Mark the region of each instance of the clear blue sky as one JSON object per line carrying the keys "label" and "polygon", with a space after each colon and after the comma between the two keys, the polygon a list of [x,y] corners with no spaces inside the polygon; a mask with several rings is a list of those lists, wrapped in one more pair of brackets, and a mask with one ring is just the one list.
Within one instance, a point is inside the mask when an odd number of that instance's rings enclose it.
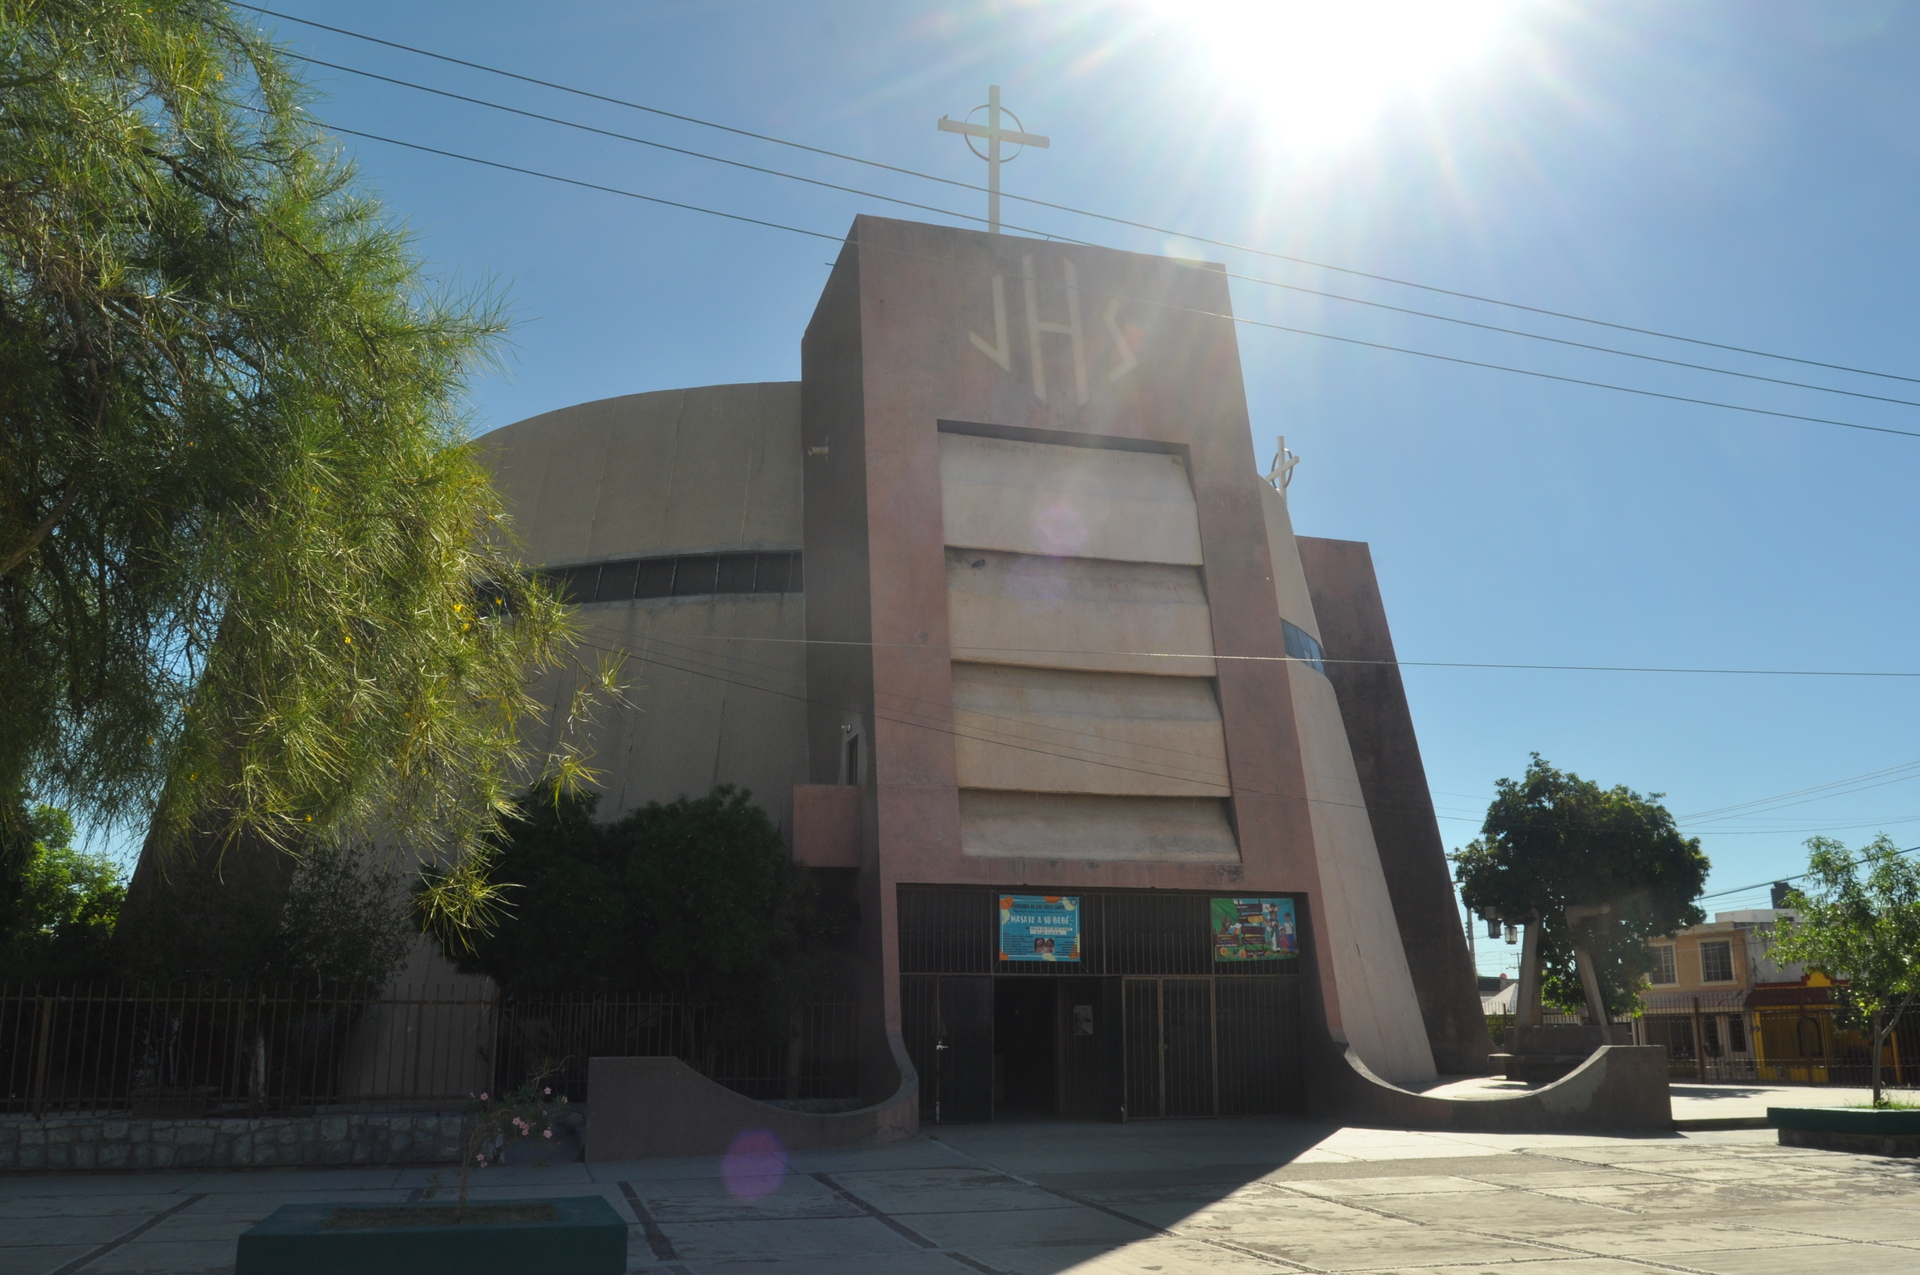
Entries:
{"label": "clear blue sky", "polygon": [[[1920,377],[1912,299],[1920,170],[1920,13],[1903,3],[1513,3],[1466,52],[1394,25],[1333,33],[1292,17],[1246,26],[1227,4],[659,2],[281,3],[286,13],[715,121],[966,181],[984,168],[934,122],[983,102],[988,81],[1051,146],[1006,168],[1009,191],[1402,279],[1813,360]],[[1244,326],[1241,346],[1257,438],[1283,433],[1305,458],[1291,492],[1299,532],[1370,541],[1404,660],[1917,672],[1914,483],[1920,440],[1636,397]],[[476,429],[598,397],[687,385],[798,377],[798,340],[825,277],[830,243],[341,137],[437,272],[504,291],[520,321],[505,372],[474,387]],[[1920,763],[1869,788],[1710,821],[1693,815],[1920,760],[1920,680],[1412,668],[1406,679],[1448,847],[1471,839],[1497,777],[1519,774],[1532,750],[1599,782],[1659,792],[1714,859],[1713,890],[1798,872],[1811,833],[1920,843]],[[329,123],[838,235],[859,212],[956,220],[705,163],[315,67],[316,115]],[[1920,431],[1920,410],[1599,355],[1241,282],[1233,290],[1240,316],[1449,355],[1814,416]],[[298,53],[647,138],[974,214],[980,196],[509,81],[286,21],[261,19]],[[1122,247],[1208,256],[1245,275],[1741,371],[1920,401],[1920,387],[1564,322],[1008,203],[1009,222]],[[1482,968],[1496,970],[1510,949],[1481,940]],[[1764,890],[1707,904],[1764,907]]]}

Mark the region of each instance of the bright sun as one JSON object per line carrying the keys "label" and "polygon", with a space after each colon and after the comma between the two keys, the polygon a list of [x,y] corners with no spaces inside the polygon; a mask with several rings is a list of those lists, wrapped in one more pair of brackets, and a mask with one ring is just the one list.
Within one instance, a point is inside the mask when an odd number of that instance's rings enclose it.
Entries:
{"label": "bright sun", "polygon": [[1215,72],[1257,103],[1277,136],[1296,149],[1312,149],[1344,142],[1365,129],[1380,112],[1396,100],[1417,96],[1482,56],[1507,25],[1520,0],[1145,0],[1146,6],[1195,41]]}

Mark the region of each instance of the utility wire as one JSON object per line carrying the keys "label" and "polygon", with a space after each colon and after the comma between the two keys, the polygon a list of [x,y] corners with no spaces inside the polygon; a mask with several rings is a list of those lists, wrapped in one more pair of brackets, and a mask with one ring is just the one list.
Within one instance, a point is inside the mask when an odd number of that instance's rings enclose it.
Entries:
{"label": "utility wire", "polygon": [[[1373,667],[1486,669],[1491,670],[1559,671],[1724,675],[1890,678],[1920,678],[1920,671],[1873,671],[1646,666],[1622,666],[1494,662],[1345,659],[1323,656],[1318,663]],[[1281,663],[1314,663],[1305,657],[1091,649],[990,647],[977,645],[938,647],[917,643],[804,638],[782,638],[715,634],[703,636],[706,640],[773,644],[842,646],[926,650],[942,649],[963,660],[971,653],[1124,657],[1143,659],[1173,659]]]}
{"label": "utility wire", "polygon": [[[1788,884],[1805,879],[1812,873],[1803,873],[1793,876],[1736,888],[1708,893],[1697,896],[1697,900],[1701,900],[1724,897],[1770,887],[1776,884]],[[1920,845],[1897,850],[1899,855],[1909,855],[1920,851]],[[1848,866],[1857,866],[1862,861],[1855,859]]]}
{"label": "utility wire", "polygon": [[[1174,313],[1207,318],[1443,362],[1657,399],[1788,420],[1829,425],[1854,430],[1920,439],[1920,432],[1731,403],[1563,375],[1344,336],[1082,286],[1082,293],[1150,306]],[[845,237],[554,174],[314,120],[316,125],[333,132],[638,200],[839,243],[847,242]],[[982,269],[939,257],[869,244],[876,251],[888,251],[960,270]]]}
{"label": "utility wire", "polygon": [[[1920,401],[1834,387],[1659,356],[1466,319],[1225,270],[1228,278],[1257,285],[1424,319],[1581,350],[1774,385],[1920,409]],[[301,54],[293,54],[306,63],[385,83],[546,123],[704,161],[976,223],[987,223],[987,218],[946,208],[745,162],[450,91]],[[1093,247],[1106,246],[1026,226],[1004,223],[1006,229]]]}
{"label": "utility wire", "polygon": [[[1468,301],[1645,336],[1853,374],[1920,385],[1920,378],[1778,353],[1578,315],[1323,262],[1003,191],[1003,198],[1190,241]],[[499,68],[237,1],[234,7],[494,75],[763,142],[977,192],[985,192],[986,187],[723,124]]]}
{"label": "utility wire", "polygon": [[1912,771],[1920,767],[1920,759],[1842,779],[1828,782],[1772,796],[1698,812],[1689,816],[1688,820],[1698,820],[1749,811],[1753,808],[1842,787],[1865,780],[1876,780],[1905,771]]}

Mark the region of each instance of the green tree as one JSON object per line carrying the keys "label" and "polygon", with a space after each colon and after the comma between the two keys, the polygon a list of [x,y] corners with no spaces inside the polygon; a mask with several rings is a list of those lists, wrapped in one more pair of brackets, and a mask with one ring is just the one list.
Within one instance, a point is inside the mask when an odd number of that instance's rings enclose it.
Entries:
{"label": "green tree", "polygon": [[594,821],[595,795],[544,797],[526,802],[527,818],[511,826],[491,870],[509,905],[501,922],[466,951],[447,945],[464,972],[487,974],[508,992],[651,991],[719,1014],[721,1036],[764,1037],[780,1027],[813,970],[809,960],[829,935],[834,918],[821,915],[809,873],[791,862],[775,825],[745,792],[723,785],[705,797],[650,804],[608,824]]}
{"label": "green tree", "polygon": [[1833,838],[1815,837],[1805,843],[1810,852],[1806,887],[1791,894],[1785,903],[1798,917],[1778,921],[1770,953],[1778,963],[1801,963],[1833,979],[1844,1017],[1866,1029],[1872,1044],[1872,1101],[1877,1108],[1883,1103],[1882,1054],[1901,1018],[1920,996],[1920,869],[1884,832],[1855,854]]}
{"label": "green tree", "polygon": [[[1571,1010],[1586,1004],[1574,959],[1577,938],[1583,939],[1595,964],[1608,1014],[1630,1010],[1655,958],[1648,940],[1705,919],[1695,902],[1703,888],[1710,863],[1695,838],[1682,838],[1657,794],[1641,795],[1621,785],[1608,789],[1552,766],[1535,753],[1522,780],[1500,779],[1479,839],[1452,855],[1464,902],[1475,912],[1491,908],[1513,923],[1538,914],[1542,925],[1540,949],[1543,1000]],[[1565,908],[1608,905],[1605,916],[1575,923],[1587,928],[1577,936],[1563,917]]]}
{"label": "green tree", "polygon": [[124,910],[117,939],[130,975],[154,984],[277,983],[334,984],[351,991],[385,984],[404,961],[415,932],[408,906],[408,890],[394,861],[368,844],[313,842],[299,856],[231,857],[224,863],[200,862],[175,864],[166,878],[148,882]]}
{"label": "green tree", "polygon": [[114,929],[126,892],[122,868],[108,856],[83,852],[74,847],[74,823],[64,810],[42,803],[28,814],[31,848],[18,884],[17,904],[10,927],[0,934],[0,966],[6,982],[88,982],[113,978],[120,973],[119,951],[114,943]]}
{"label": "green tree", "polygon": [[312,122],[287,57],[219,0],[0,0],[0,629],[0,823],[36,792],[95,825],[147,826],[161,855],[192,843],[215,854],[240,843],[290,850],[376,829],[448,862],[425,906],[460,924],[485,914],[484,866],[472,860],[530,775],[544,768],[574,782],[584,762],[569,750],[543,760],[524,755],[528,676],[569,649],[565,609],[515,567],[498,500],[468,438],[461,396],[504,327],[491,298],[434,285],[397,227]]}

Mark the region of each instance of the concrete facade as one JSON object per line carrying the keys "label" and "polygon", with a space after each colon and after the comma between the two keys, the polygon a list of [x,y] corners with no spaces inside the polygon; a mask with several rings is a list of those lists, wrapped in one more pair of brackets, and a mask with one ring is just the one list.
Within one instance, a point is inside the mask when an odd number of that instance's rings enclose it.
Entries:
{"label": "concrete facade", "polygon": [[[1295,538],[1284,496],[1258,478],[1225,274],[1187,262],[860,217],[802,339],[803,381],[639,394],[561,410],[501,429],[483,439],[529,561],[572,583],[587,644],[633,659],[633,707],[597,727],[594,764],[606,771],[602,816],[732,781],[781,819],[800,862],[853,873],[861,910],[862,1099],[885,1107],[915,1082],[902,1034],[899,889],[925,887],[1291,895],[1302,902],[1303,1056],[1319,1061],[1325,1093],[1349,1093],[1349,1050],[1371,1075],[1399,1085],[1485,1067],[1485,1033],[1472,1034],[1474,991],[1400,682],[1288,658],[1288,626],[1337,654],[1388,639],[1370,564],[1328,559]],[[678,556],[800,553],[804,588],[714,588],[636,596],[632,571]],[[1393,804],[1382,792],[1417,785],[1419,799]],[[570,688],[556,677],[541,692],[559,706]]]}
{"label": "concrete facade", "polygon": [[[550,568],[674,555],[801,549],[799,387],[789,382],[644,393],[566,408],[492,431],[481,440],[528,561]],[[806,780],[804,625],[801,591],[773,593],[696,593],[582,606],[578,614],[587,659],[618,655],[630,661],[634,711],[617,714],[594,735],[593,765],[603,771],[603,814],[624,811],[653,801],[703,795],[719,782],[744,787],[777,819],[792,785]],[[556,674],[540,688],[553,732],[573,686]]]}

